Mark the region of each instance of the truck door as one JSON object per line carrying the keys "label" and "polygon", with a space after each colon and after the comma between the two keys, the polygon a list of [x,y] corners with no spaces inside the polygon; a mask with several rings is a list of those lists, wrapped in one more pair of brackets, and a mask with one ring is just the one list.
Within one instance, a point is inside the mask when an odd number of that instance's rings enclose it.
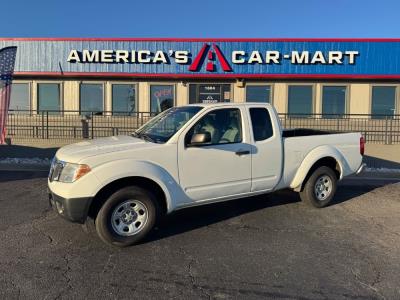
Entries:
{"label": "truck door", "polygon": [[254,146],[252,149],[252,182],[251,191],[272,190],[278,183],[280,179],[283,164],[282,143],[277,117],[273,119],[271,117],[271,111],[265,107],[255,107],[249,106],[249,112]]}
{"label": "truck door", "polygon": [[[248,126],[245,126],[241,109],[235,108],[217,108],[207,113],[187,131],[182,134],[179,140],[178,147],[178,155],[179,177],[181,186],[188,196],[194,201],[198,201],[217,198],[249,192],[251,185],[251,144],[245,140],[249,138],[249,134],[243,131],[248,130]],[[190,145],[193,136],[198,133],[209,133],[211,141],[201,145],[194,146]],[[245,109],[243,108],[244,115],[248,123]]]}

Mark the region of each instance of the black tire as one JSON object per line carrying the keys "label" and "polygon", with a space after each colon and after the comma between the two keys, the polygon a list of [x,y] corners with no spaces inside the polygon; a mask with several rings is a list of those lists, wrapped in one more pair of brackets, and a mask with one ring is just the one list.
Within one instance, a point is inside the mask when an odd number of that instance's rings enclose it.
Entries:
{"label": "black tire", "polygon": [[[159,207],[154,195],[150,192],[142,188],[135,186],[131,186],[120,189],[109,197],[98,212],[95,222],[96,230],[101,240],[108,244],[120,247],[125,247],[139,243],[152,229],[156,221],[159,211]],[[134,201],[146,209],[146,221],[143,221],[140,230],[136,228],[135,217],[130,220],[131,224],[123,222],[120,226],[125,226],[124,229],[129,228],[132,223],[139,232],[132,234],[128,232],[123,235],[118,232],[116,220],[118,224],[127,216],[124,212],[128,211],[129,215],[136,213],[131,209],[131,211],[123,209],[122,214],[125,217],[116,218],[114,214],[114,221],[112,220],[113,213],[117,213],[121,210],[121,206],[125,203],[129,207],[137,204],[130,203],[127,201]],[[135,215],[139,217],[139,212]],[[118,212],[116,208],[120,208]]]}
{"label": "black tire", "polygon": [[[335,173],[330,167],[323,166],[316,169],[308,178],[305,184],[303,189],[300,193],[300,197],[302,201],[312,204],[315,207],[320,208],[328,206],[331,202],[334,197],[336,191],[337,185],[337,177]],[[319,185],[320,188],[316,188],[318,183]],[[322,182],[325,185],[321,185]]]}

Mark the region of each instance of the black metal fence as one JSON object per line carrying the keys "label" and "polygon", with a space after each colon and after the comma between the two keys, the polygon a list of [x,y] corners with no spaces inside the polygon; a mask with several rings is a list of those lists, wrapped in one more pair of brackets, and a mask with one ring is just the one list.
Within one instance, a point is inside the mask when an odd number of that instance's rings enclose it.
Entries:
{"label": "black metal fence", "polygon": [[[45,140],[72,141],[123,134],[128,134],[141,126],[154,116],[154,113],[146,112],[137,112],[129,114],[114,112],[105,112],[99,113],[71,111],[41,111],[41,112],[21,110],[11,110],[8,115],[7,128],[7,136],[14,141]],[[307,128],[331,131],[336,132],[362,132],[368,143],[391,144],[400,144],[400,115],[392,115],[388,116],[384,115],[374,116],[363,114],[331,115],[314,114],[302,115],[279,114],[283,128]]]}
{"label": "black metal fence", "polygon": [[357,114],[336,115],[332,114],[293,115],[285,114],[279,114],[283,128],[306,128],[337,132],[361,132],[368,143],[387,144],[400,144],[400,115],[379,115]]}
{"label": "black metal fence", "polygon": [[65,111],[41,111],[41,112],[21,110],[11,110],[8,115],[7,124],[7,137],[16,140],[40,139],[67,140],[92,139],[98,137],[102,137],[127,134],[138,128],[152,118],[156,114],[148,112],[137,112],[129,114],[124,113],[108,112],[97,113],[91,112]]}

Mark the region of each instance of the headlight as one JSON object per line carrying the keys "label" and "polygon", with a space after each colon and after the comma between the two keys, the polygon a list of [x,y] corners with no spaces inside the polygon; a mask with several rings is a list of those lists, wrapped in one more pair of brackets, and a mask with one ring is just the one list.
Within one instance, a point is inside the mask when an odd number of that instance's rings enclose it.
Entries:
{"label": "headlight", "polygon": [[63,162],[62,161],[63,167],[57,179],[54,179],[60,181],[60,182],[71,183],[75,181],[80,178],[86,174],[91,170],[89,166],[85,164],[77,164],[65,162]]}

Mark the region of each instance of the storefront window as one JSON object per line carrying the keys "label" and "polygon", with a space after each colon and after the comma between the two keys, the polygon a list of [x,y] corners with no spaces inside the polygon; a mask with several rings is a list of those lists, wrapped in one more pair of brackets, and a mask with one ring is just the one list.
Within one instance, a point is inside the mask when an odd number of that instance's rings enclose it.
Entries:
{"label": "storefront window", "polygon": [[56,83],[40,83],[37,85],[38,101],[38,111],[49,111],[49,113],[55,113],[53,114],[59,113],[61,108],[60,89],[60,84]]}
{"label": "storefront window", "polygon": [[18,113],[29,113],[30,107],[30,88],[28,83],[13,83],[11,89],[11,94],[9,110],[21,111]]}
{"label": "storefront window", "polygon": [[114,115],[127,115],[134,113],[136,110],[136,94],[135,85],[125,84],[112,84],[112,111]]}
{"label": "storefront window", "polygon": [[80,85],[80,108],[81,114],[83,114],[91,112],[99,114],[103,112],[103,84],[89,84],[85,83]]}
{"label": "storefront window", "polygon": [[154,113],[158,113],[163,111],[174,106],[174,86],[172,85],[151,85],[150,89],[151,97],[151,112]]}
{"label": "storefront window", "polygon": [[300,117],[309,117],[313,110],[313,87],[310,85],[290,85],[288,92],[288,113],[293,116]]}
{"label": "storefront window", "polygon": [[271,86],[267,85],[247,85],[246,88],[246,102],[253,102],[270,103],[271,101]]}
{"label": "storefront window", "polygon": [[324,118],[335,118],[344,115],[346,110],[346,86],[323,86],[322,101],[322,112]]}
{"label": "storefront window", "polygon": [[372,118],[384,118],[387,116],[393,116],[395,113],[396,91],[396,87],[392,86],[372,86],[372,106],[371,108]]}
{"label": "storefront window", "polygon": [[232,97],[231,92],[231,88],[230,84],[208,84],[189,84],[189,103],[209,103],[226,102],[230,102]]}

